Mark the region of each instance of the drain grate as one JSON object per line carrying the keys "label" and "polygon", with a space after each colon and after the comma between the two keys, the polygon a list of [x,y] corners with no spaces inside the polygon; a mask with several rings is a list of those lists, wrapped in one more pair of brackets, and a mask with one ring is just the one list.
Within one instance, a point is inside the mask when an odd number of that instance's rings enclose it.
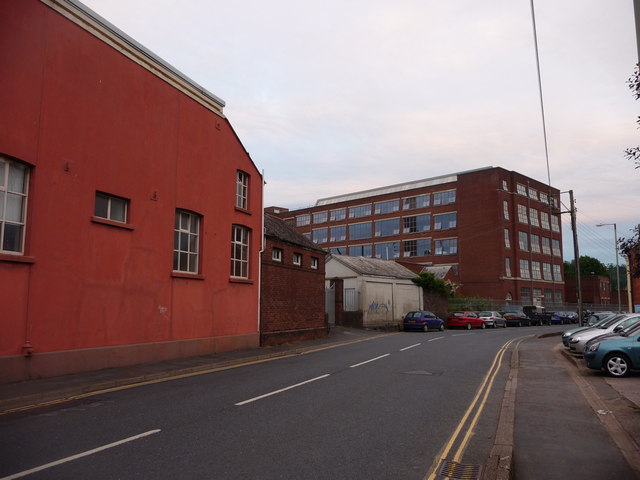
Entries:
{"label": "drain grate", "polygon": [[438,476],[455,479],[470,480],[478,480],[480,477],[480,472],[481,468],[479,465],[469,464],[462,464],[444,459],[439,468]]}

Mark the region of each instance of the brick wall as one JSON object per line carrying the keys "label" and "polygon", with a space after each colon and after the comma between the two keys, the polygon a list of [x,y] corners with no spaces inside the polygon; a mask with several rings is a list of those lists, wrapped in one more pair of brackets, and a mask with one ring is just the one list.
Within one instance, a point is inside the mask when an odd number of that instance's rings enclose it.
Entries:
{"label": "brick wall", "polygon": [[[326,336],[327,332],[327,324],[325,316],[325,263],[324,252],[304,248],[273,240],[268,238],[262,257],[261,313],[261,345],[273,345],[282,343]],[[282,250],[281,261],[273,261],[272,254],[274,247]],[[294,254],[302,254],[301,265],[294,265],[293,260]],[[317,268],[311,268],[312,257],[317,259]]]}

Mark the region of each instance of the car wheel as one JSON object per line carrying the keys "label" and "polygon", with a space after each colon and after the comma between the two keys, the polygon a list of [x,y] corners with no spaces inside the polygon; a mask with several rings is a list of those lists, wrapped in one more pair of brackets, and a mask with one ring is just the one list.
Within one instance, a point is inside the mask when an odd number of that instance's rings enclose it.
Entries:
{"label": "car wheel", "polygon": [[467,323],[466,325],[466,329],[468,330],[472,330],[470,329],[472,328],[470,323]]}
{"label": "car wheel", "polygon": [[445,327],[444,328],[444,323],[441,323],[439,327],[439,331],[444,331]]}
{"label": "car wheel", "polygon": [[506,328],[507,326],[506,321],[503,325],[503,328]]}
{"label": "car wheel", "polygon": [[423,332],[427,332],[428,330],[428,326],[426,323],[423,327]]}
{"label": "car wheel", "polygon": [[482,321],[481,328],[481,329],[485,329],[486,327],[485,323],[483,322]]}
{"label": "car wheel", "polygon": [[520,320],[518,323],[518,327],[522,327],[522,323]]}
{"label": "car wheel", "polygon": [[604,367],[607,373],[608,374],[614,377],[623,377],[628,375],[630,369],[629,365],[629,361],[627,357],[622,354],[615,353],[607,356],[604,361]]}

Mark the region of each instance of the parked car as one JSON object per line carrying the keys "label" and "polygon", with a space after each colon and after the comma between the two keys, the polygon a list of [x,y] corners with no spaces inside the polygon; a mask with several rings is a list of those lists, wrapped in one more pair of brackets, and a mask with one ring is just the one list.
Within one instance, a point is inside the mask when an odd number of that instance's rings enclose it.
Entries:
{"label": "parked car", "polygon": [[569,347],[572,352],[583,354],[585,343],[592,338],[605,334],[621,330],[640,320],[640,316],[636,314],[627,314],[625,315],[616,316],[608,320],[597,327],[584,330],[571,336],[569,340]]}
{"label": "parked car", "polygon": [[590,326],[599,323],[602,319],[606,317],[610,318],[614,315],[622,313],[620,312],[605,311],[607,312],[598,312],[590,313],[586,318],[584,324]]}
{"label": "parked car", "polygon": [[499,327],[506,328],[506,321],[500,313],[496,311],[482,311],[478,313],[478,317],[482,319],[487,327],[494,328]]}
{"label": "parked car", "polygon": [[[571,336],[581,331],[587,330],[592,327],[596,327],[602,324],[616,315],[611,313],[611,314],[603,316],[596,322],[590,325],[586,325],[581,327],[578,327],[565,331],[562,336],[562,342],[565,347],[569,349],[569,340]],[[598,316],[593,318],[599,318]]]}
{"label": "parked car", "polygon": [[523,311],[510,311],[512,312],[507,312],[503,314],[507,326],[511,327],[515,326],[520,327],[524,325],[531,326],[531,319],[525,315]]}
{"label": "parked car", "polygon": [[594,369],[603,370],[608,374],[615,377],[623,377],[628,375],[632,369],[640,369],[640,329],[635,329],[625,334],[621,334],[619,338],[600,341],[590,344],[588,349],[583,352],[587,367]]}
{"label": "parked car", "polygon": [[559,324],[561,325],[575,323],[577,322],[578,316],[576,313],[572,312],[560,311],[562,312],[555,312],[551,314],[550,324]]}
{"label": "parked car", "polygon": [[529,325],[539,325],[550,324],[551,317],[551,313],[546,312],[545,307],[538,305],[528,305],[522,307],[522,311],[529,319]]}
{"label": "parked car", "polygon": [[403,320],[403,331],[416,330],[420,330],[425,332],[430,329],[442,331],[444,330],[444,321],[436,316],[435,314],[429,311],[411,311],[406,314]]}
{"label": "parked car", "polygon": [[481,320],[475,312],[467,311],[458,311],[453,313],[448,317],[447,324],[448,328],[455,327],[462,327],[467,329],[476,328],[486,328],[486,324],[482,318]]}
{"label": "parked car", "polygon": [[618,327],[615,328],[613,332],[594,337],[589,340],[585,343],[584,352],[587,352],[591,346],[597,342],[620,339],[631,334],[634,334],[636,330],[640,330],[640,321],[634,322],[633,321],[630,325],[623,328],[620,328],[625,322]]}

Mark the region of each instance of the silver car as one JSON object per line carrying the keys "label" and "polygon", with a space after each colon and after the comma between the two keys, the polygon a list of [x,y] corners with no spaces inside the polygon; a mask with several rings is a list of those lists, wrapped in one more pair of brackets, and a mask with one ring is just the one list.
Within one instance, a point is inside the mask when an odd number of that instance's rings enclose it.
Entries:
{"label": "silver car", "polygon": [[477,314],[483,320],[485,325],[490,328],[494,328],[499,327],[506,328],[506,321],[500,313],[496,311],[482,311]]}
{"label": "silver car", "polygon": [[571,336],[569,340],[569,347],[572,352],[583,354],[585,346],[587,341],[598,336],[610,333],[614,333],[634,324],[640,320],[640,315],[636,314],[624,314],[610,319],[601,324],[597,327],[580,331]]}

